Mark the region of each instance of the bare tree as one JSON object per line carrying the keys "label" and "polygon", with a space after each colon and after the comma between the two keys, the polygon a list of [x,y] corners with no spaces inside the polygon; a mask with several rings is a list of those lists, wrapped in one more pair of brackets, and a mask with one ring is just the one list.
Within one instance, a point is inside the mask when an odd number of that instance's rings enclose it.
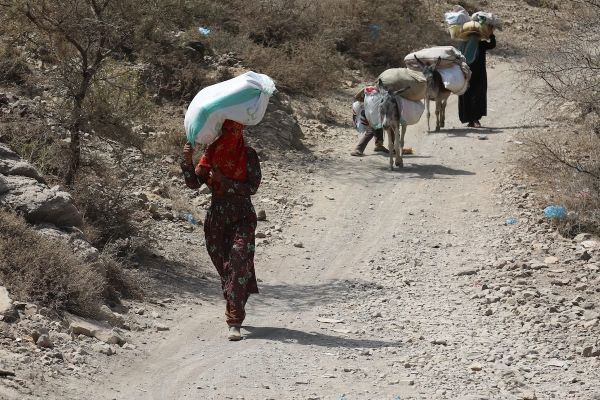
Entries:
{"label": "bare tree", "polygon": [[600,0],[572,0],[579,10],[574,21],[567,21],[570,26],[569,32],[563,36],[550,37],[540,42],[540,50],[534,57],[525,71],[544,83],[542,91],[538,91],[537,95],[545,101],[552,102],[559,104],[569,102],[577,105],[584,115],[593,113],[600,118],[600,48],[598,44],[600,40]]}
{"label": "bare tree", "polygon": [[88,120],[85,109],[86,101],[93,83],[112,53],[118,51],[131,35],[130,25],[126,17],[126,12],[133,2],[125,0],[14,0],[10,5],[0,4],[26,27],[33,30],[33,39],[41,42],[44,46],[58,61],[59,73],[59,85],[64,91],[70,106],[67,126],[70,132],[70,160],[65,182],[68,186],[73,186],[81,160],[81,131],[86,128]]}

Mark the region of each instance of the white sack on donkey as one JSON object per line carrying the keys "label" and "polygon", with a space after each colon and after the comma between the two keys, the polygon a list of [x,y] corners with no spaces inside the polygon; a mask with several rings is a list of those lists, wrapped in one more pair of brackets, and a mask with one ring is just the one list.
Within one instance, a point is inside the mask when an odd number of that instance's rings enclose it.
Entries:
{"label": "white sack on donkey", "polygon": [[412,101],[401,97],[401,121],[400,121],[402,125],[414,125],[418,123],[425,109],[425,104],[421,101]]}
{"label": "white sack on donkey", "polygon": [[454,65],[451,67],[437,70],[440,74],[442,78],[443,83],[446,89],[457,95],[461,95],[465,93],[468,87],[468,81],[463,70],[460,65]]}
{"label": "white sack on donkey", "polygon": [[266,111],[270,98],[276,90],[273,80],[266,75],[250,71],[234,78],[202,89],[194,98],[186,111],[184,125],[188,142],[194,144],[210,144],[218,138],[224,121],[231,120],[246,125],[256,125],[262,120]]}
{"label": "white sack on donkey", "polygon": [[365,134],[368,130],[369,125],[365,115],[364,119],[363,117],[365,114],[364,103],[357,100],[352,104],[354,124],[356,129],[360,135]]}

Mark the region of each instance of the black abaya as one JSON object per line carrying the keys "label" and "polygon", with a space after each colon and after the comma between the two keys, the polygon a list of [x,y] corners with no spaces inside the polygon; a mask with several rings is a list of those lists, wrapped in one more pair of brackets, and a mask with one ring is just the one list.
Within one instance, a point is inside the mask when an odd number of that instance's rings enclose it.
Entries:
{"label": "black abaya", "polygon": [[473,62],[469,66],[472,72],[468,90],[463,95],[459,96],[459,117],[462,123],[466,123],[478,121],[482,117],[487,115],[487,85],[486,62],[486,51],[496,48],[496,44],[495,35],[490,35],[490,42],[484,41],[480,41],[477,56]]}

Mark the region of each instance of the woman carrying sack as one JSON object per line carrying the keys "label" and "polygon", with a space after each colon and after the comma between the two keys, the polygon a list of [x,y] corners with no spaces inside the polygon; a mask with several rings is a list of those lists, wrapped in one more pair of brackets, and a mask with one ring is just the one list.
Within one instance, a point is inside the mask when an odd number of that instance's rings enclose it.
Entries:
{"label": "woman carrying sack", "polygon": [[206,245],[210,257],[220,276],[223,295],[226,301],[226,321],[229,327],[228,339],[233,341],[242,340],[240,329],[245,317],[245,306],[250,294],[258,293],[257,281],[254,268],[255,236],[257,217],[250,197],[257,192],[261,179],[261,172],[259,160],[256,152],[253,148],[246,146],[243,136],[243,125],[227,119],[223,125],[221,134],[216,141],[208,146],[198,165],[194,168],[192,159],[193,149],[189,143],[184,146],[184,161],[182,165],[187,185],[191,188],[198,188],[204,183],[211,189],[212,195],[211,203],[204,225]]}
{"label": "woman carrying sack", "polygon": [[496,48],[496,39],[492,32],[489,42],[483,40],[478,43],[477,53],[473,62],[469,64],[472,74],[469,83],[469,88],[463,95],[459,96],[459,118],[462,123],[467,123],[469,127],[481,128],[480,119],[487,114],[487,83],[486,60],[486,51]]}

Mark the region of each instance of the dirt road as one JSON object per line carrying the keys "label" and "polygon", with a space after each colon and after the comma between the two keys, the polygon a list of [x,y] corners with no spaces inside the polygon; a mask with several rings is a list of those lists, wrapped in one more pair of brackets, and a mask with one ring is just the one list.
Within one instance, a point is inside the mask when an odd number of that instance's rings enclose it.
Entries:
{"label": "dirt road", "polygon": [[507,398],[497,372],[483,369],[480,364],[501,348],[521,344],[519,333],[504,330],[501,317],[483,315],[468,290],[479,267],[497,258],[492,243],[499,241],[505,231],[494,193],[505,158],[503,150],[511,134],[522,128],[528,103],[516,85],[509,64],[499,63],[490,71],[489,117],[482,122],[489,127],[481,130],[465,129],[457,119],[457,97],[450,97],[447,126],[441,133],[425,134],[426,120],[408,130],[407,145],[414,147],[417,154],[407,157],[403,171],[387,171],[387,159],[370,153],[359,159],[347,156],[352,145],[336,150],[345,155],[339,162],[315,167],[313,191],[306,193],[313,203],[302,218],[290,221],[288,232],[295,242],[258,252],[257,272],[261,280],[261,295],[250,298],[243,342],[231,343],[225,340],[226,328],[217,291],[206,294],[206,302],[180,308],[169,333],[144,347],[146,356],[114,369],[96,385],[81,391],[92,399],[353,399]]}

